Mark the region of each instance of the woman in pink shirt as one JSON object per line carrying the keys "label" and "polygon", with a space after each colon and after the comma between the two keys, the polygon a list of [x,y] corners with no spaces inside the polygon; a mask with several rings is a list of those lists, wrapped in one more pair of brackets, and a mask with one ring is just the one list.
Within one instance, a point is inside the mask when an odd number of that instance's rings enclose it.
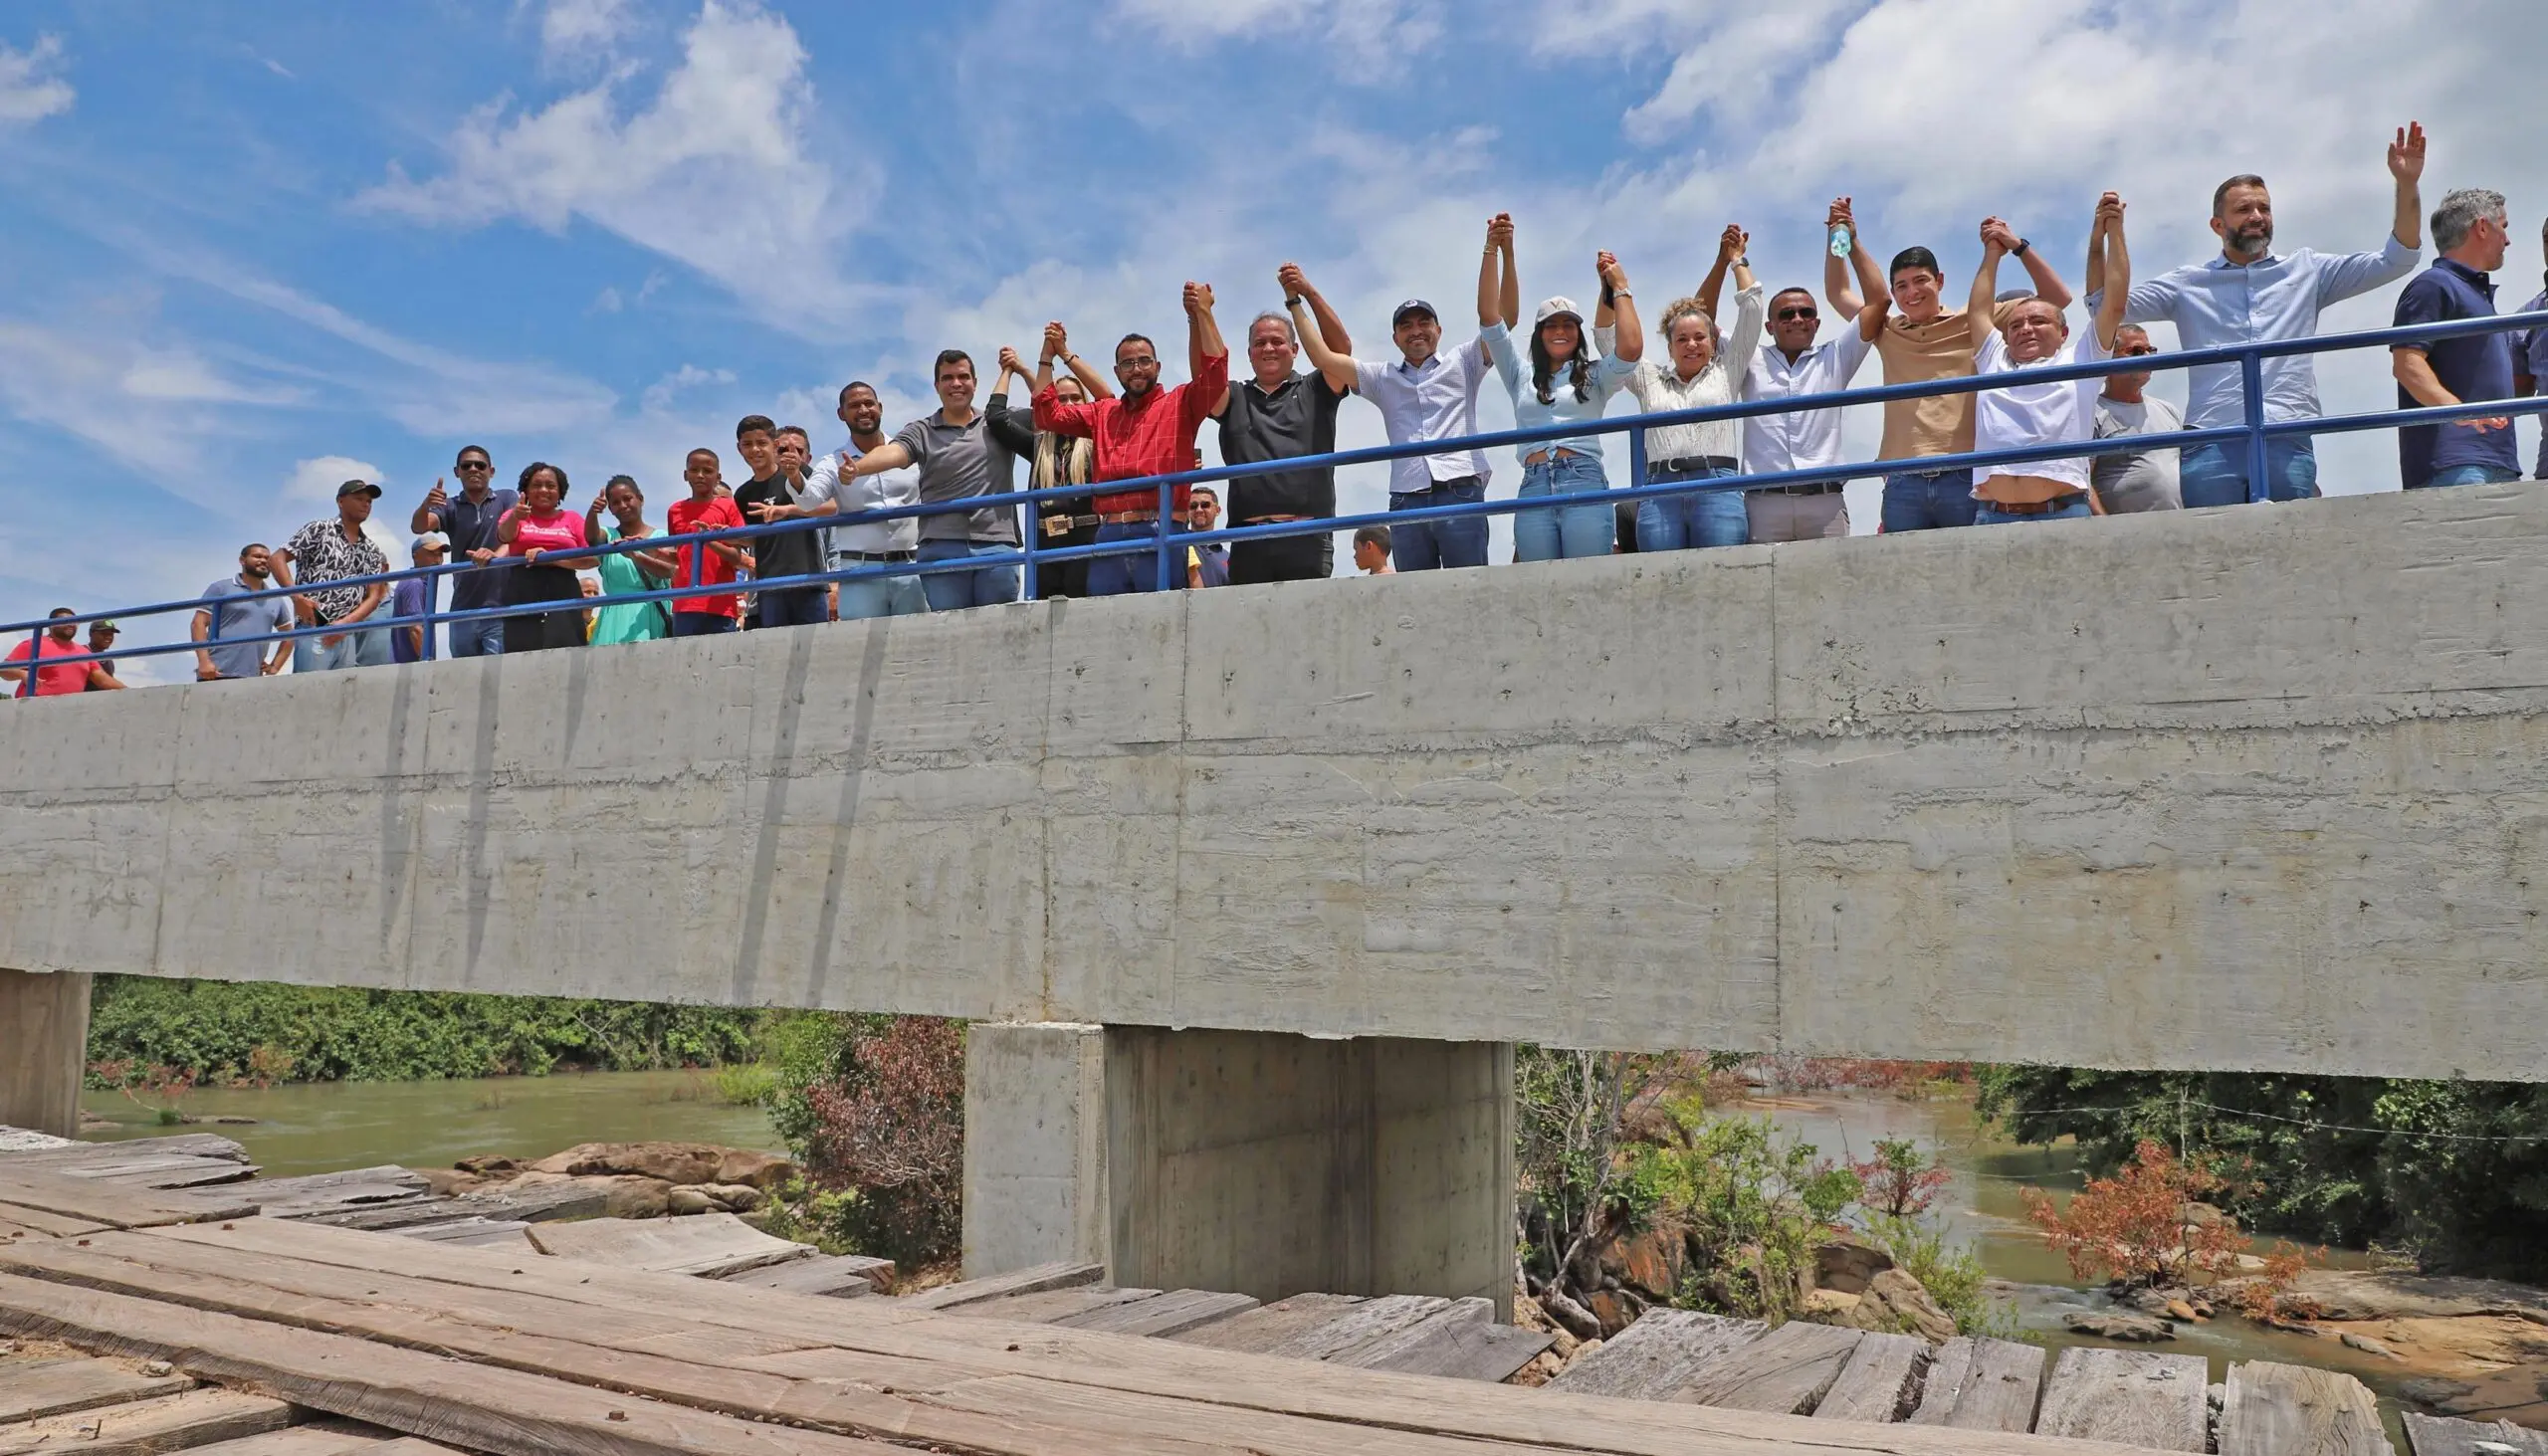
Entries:
{"label": "woman in pink shirt", "polygon": [[520,558],[525,564],[512,569],[508,605],[549,602],[574,603],[569,609],[506,617],[504,651],[508,654],[556,647],[585,645],[586,637],[577,569],[596,565],[595,557],[573,553],[589,548],[583,520],[560,509],[568,487],[563,469],[536,461],[523,471],[517,488],[521,503],[502,518],[497,528],[502,553]]}

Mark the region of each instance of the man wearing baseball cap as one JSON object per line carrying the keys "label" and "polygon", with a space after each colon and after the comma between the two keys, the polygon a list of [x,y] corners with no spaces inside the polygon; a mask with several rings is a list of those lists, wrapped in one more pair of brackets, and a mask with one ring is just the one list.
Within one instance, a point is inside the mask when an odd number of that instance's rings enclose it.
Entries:
{"label": "man wearing baseball cap", "polygon": [[[425,619],[435,610],[441,578],[437,576],[404,577],[394,585],[389,614],[392,625],[389,634],[392,660],[399,664],[436,660],[434,625]],[[448,536],[436,530],[417,535],[411,543],[412,564],[419,569],[444,565],[449,547]]]}
{"label": "man wearing baseball cap", "polygon": [[[382,551],[367,538],[362,527],[381,492],[379,486],[356,479],[342,483],[335,494],[336,516],[306,522],[273,557],[277,584],[306,588],[292,599],[300,625],[349,628],[372,619],[388,596],[386,582],[344,586],[326,584],[347,579],[386,574],[389,568]],[[294,664],[297,673],[356,666],[386,665],[392,661],[388,634],[375,626],[302,639]]]}
{"label": "man wearing baseball cap", "polygon": [[[119,626],[110,619],[101,619],[90,624],[87,652],[103,656],[110,652],[119,634]],[[110,657],[89,665],[91,674],[82,691],[102,691],[121,689],[125,687],[113,673],[114,664]]]}
{"label": "man wearing baseball cap", "polygon": [[19,684],[14,696],[53,696],[80,693],[95,687],[119,690],[125,686],[105,671],[105,664],[92,662],[53,664],[46,659],[83,656],[90,652],[76,641],[78,630],[75,609],[65,606],[51,610],[48,631],[39,638],[19,641],[0,661],[25,665],[33,658],[33,682],[25,667],[0,668],[0,683]]}
{"label": "man wearing baseball cap", "polygon": [[[1477,433],[1476,396],[1492,365],[1482,339],[1464,343],[1447,357],[1437,353],[1442,327],[1434,307],[1420,299],[1409,299],[1392,312],[1392,338],[1402,358],[1388,363],[1356,360],[1328,343],[1312,313],[1295,310],[1294,322],[1302,347],[1320,373],[1338,389],[1350,386],[1381,411],[1391,444],[1427,442]],[[1473,449],[1390,461],[1390,510],[1396,512],[1483,501],[1490,472],[1484,453]],[[1391,548],[1396,570],[1405,571],[1486,564],[1488,520],[1482,516],[1439,520],[1410,520],[1392,527]]]}

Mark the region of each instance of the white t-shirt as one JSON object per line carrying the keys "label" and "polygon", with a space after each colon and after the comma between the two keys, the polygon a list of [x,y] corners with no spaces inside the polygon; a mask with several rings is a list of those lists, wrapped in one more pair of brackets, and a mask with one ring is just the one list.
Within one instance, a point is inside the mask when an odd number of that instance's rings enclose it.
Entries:
{"label": "white t-shirt", "polygon": [[[2011,386],[1982,391],[1975,397],[1976,452],[2090,441],[2094,438],[2096,402],[2105,382],[2100,377]],[[1976,357],[1975,374],[2021,373],[2027,370],[2103,360],[2111,356],[2090,327],[2074,331],[2060,348],[2045,358],[2018,365],[2009,358],[2004,336],[1995,330]],[[2071,456],[1974,470],[1975,497],[1982,482],[1994,475],[2024,474],[2059,481],[2085,492],[2090,478],[2091,457]]]}

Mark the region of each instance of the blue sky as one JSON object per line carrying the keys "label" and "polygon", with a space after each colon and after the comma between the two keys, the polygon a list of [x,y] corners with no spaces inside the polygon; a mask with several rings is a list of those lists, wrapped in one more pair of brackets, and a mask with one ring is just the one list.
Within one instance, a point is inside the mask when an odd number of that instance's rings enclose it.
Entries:
{"label": "blue sky", "polygon": [[[564,464],[582,501],[607,473],[636,474],[662,509],[690,444],[729,448],[734,418],[763,410],[835,435],[828,399],[850,377],[879,382],[896,421],[924,410],[928,356],[950,344],[989,357],[1059,315],[1082,342],[1175,328],[1178,284],[1213,281],[1229,325],[1275,301],[1274,267],[1301,261],[1375,352],[1395,299],[1425,295],[1461,329],[1487,215],[1517,214],[1525,294],[1589,293],[1592,249],[1613,247],[1653,305],[1695,285],[1724,221],[1746,221],[1770,283],[1815,281],[1822,203],[1850,191],[1873,248],[1933,244],[1962,288],[1981,215],[2000,211],[2074,273],[2090,204],[2104,186],[2123,190],[2143,272],[2203,257],[2210,186],[2248,167],[2274,182],[2282,247],[2375,247],[2387,220],[2386,129],[2413,114],[2435,133],[2426,198],[2471,183],[2510,193],[2519,237],[2548,205],[2534,126],[2518,119],[2548,28],[2536,0],[1795,0],[1775,8],[1713,0],[1440,3],[1429,0],[1129,0],[939,7],[684,0],[438,0],[402,6],[29,3],[0,11],[0,619],[190,594],[227,570],[239,542],[288,536],[348,473],[380,478],[398,521],[464,443],[486,443],[506,478],[534,457]],[[2331,410],[2386,403],[2386,361],[2358,357],[2321,365]],[[2333,490],[2389,489],[2395,478],[2386,437],[2328,450]],[[2386,322],[2387,294],[2331,313],[2334,328]],[[1378,442],[1374,412],[1348,405],[1345,441]],[[1379,504],[1377,473],[1348,477],[1348,509]],[[2540,260],[2524,247],[2506,277],[2527,298]]]}

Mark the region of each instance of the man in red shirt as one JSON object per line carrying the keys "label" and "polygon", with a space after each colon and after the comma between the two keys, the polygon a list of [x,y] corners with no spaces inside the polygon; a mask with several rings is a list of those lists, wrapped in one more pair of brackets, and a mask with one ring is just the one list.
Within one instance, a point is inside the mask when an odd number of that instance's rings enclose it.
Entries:
{"label": "man in red shirt", "polygon": [[[692,491],[690,498],[674,503],[668,513],[668,534],[740,528],[745,524],[732,497],[720,494],[722,471],[718,454],[702,447],[688,454],[684,476]],[[676,589],[734,583],[739,569],[752,569],[747,539],[714,541],[676,548],[672,584]],[[677,598],[672,601],[671,634],[674,638],[737,631],[741,608],[738,594],[730,592]]]}
{"label": "man in red shirt", "polygon": [[[1067,353],[1067,337],[1059,322],[1048,324],[1036,384],[1034,424],[1040,430],[1093,440],[1092,481],[1100,484],[1193,470],[1199,465],[1194,443],[1197,430],[1224,397],[1228,384],[1228,353],[1212,314],[1213,297],[1209,286],[1188,281],[1183,288],[1183,306],[1188,318],[1190,382],[1163,391],[1156,346],[1145,335],[1128,334],[1116,347],[1116,372],[1123,389],[1120,397],[1081,403],[1061,402],[1054,385],[1053,359]],[[1095,496],[1099,543],[1155,539],[1161,527],[1156,487]],[[1140,553],[1093,558],[1086,583],[1091,596],[1155,590],[1159,585],[1156,554]],[[1174,487],[1172,520],[1185,518],[1188,487]]]}
{"label": "man in red shirt", "polygon": [[[17,696],[52,696],[81,693],[92,689],[110,690],[123,688],[103,662],[56,664],[45,659],[85,656],[92,650],[76,643],[78,625],[67,619],[76,615],[71,607],[58,607],[48,614],[53,623],[41,640],[41,655],[35,668],[32,694],[22,687]],[[7,653],[6,663],[21,664],[30,661],[32,644],[23,640]],[[0,668],[0,681],[22,684],[28,675],[24,668]]]}

